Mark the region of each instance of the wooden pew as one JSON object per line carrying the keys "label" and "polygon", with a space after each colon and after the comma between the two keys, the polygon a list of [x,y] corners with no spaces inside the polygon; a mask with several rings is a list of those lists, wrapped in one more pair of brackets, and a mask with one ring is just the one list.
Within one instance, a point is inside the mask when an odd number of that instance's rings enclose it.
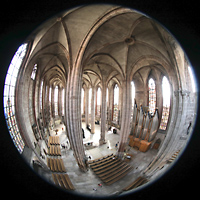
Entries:
{"label": "wooden pew", "polygon": [[62,188],[65,188],[65,186],[60,176],[60,174],[56,174],[57,179],[59,183]]}
{"label": "wooden pew", "polygon": [[120,160],[118,159],[116,159],[111,162],[107,164],[106,164],[92,170],[95,172],[108,167],[108,166],[112,166],[114,163],[118,162],[119,164]]}
{"label": "wooden pew", "polygon": [[66,174],[63,175],[63,176],[65,179],[68,185],[70,190],[75,190],[75,189],[68,175]]}
{"label": "wooden pew", "polygon": [[61,159],[57,159],[47,158],[47,164],[51,171],[56,172],[66,172],[66,170],[64,166],[63,160]]}
{"label": "wooden pew", "polygon": [[50,167],[51,171],[55,172],[53,160],[50,158],[49,157],[50,161]]}
{"label": "wooden pew", "polygon": [[123,163],[122,161],[119,165],[117,162],[115,166],[113,166],[113,168],[107,170],[106,172],[98,174],[96,173],[99,178],[103,177],[117,170],[125,165],[124,161]]}
{"label": "wooden pew", "polygon": [[59,172],[57,164],[56,159],[53,159],[54,168],[56,172]]}
{"label": "wooden pew", "polygon": [[110,170],[111,169],[112,169],[117,166],[121,164],[122,163],[118,163],[118,162],[102,170],[94,172],[98,175],[101,174]]}
{"label": "wooden pew", "polygon": [[71,190],[75,190],[75,189],[68,175],[66,174],[52,174],[53,180],[56,185],[62,187],[64,189]]}
{"label": "wooden pew", "polygon": [[123,166],[117,169],[111,173],[110,173],[105,176],[101,177],[101,181],[102,179],[103,181],[108,179],[114,176],[119,173],[123,170],[124,170],[130,166],[127,165],[123,165]]}
{"label": "wooden pew", "polygon": [[66,170],[62,159],[58,159],[62,170],[62,172],[66,172]]}
{"label": "wooden pew", "polygon": [[110,185],[119,180],[129,173],[132,169],[134,167],[129,167],[127,168],[120,173],[115,175],[115,176],[105,181],[106,185]]}
{"label": "wooden pew", "polygon": [[92,168],[93,169],[94,169],[102,166],[109,163],[114,161],[115,160],[117,159],[115,158],[110,158],[112,159],[105,160],[101,162],[96,165],[89,166]]}
{"label": "wooden pew", "polygon": [[114,159],[112,158],[116,156],[113,155],[111,156],[110,156],[106,158],[104,158],[95,162],[91,163],[90,162],[90,166],[94,166],[101,163],[111,159]]}
{"label": "wooden pew", "polygon": [[88,161],[88,164],[94,163],[98,161],[100,161],[111,156],[113,156],[113,154],[109,154],[111,155],[104,156],[90,161]]}
{"label": "wooden pew", "polygon": [[138,177],[135,181],[123,189],[123,191],[127,191],[138,187],[148,182],[148,180],[147,179],[142,177]]}
{"label": "wooden pew", "polygon": [[61,173],[60,176],[60,177],[63,183],[65,189],[69,190],[70,188],[65,178]]}
{"label": "wooden pew", "polygon": [[52,173],[52,175],[54,182],[58,187],[59,185],[59,183],[55,174]]}

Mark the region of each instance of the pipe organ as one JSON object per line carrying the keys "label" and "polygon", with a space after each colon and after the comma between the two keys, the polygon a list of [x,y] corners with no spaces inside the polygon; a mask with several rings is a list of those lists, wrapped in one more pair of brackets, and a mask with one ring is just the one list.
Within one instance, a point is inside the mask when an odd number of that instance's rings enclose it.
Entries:
{"label": "pipe organ", "polygon": [[140,150],[138,151],[144,152],[148,151],[148,150],[156,135],[158,128],[159,119],[158,118],[158,110],[157,108],[152,116],[147,109],[145,112],[145,110],[142,106],[142,104],[138,109],[136,102],[135,103],[133,112],[132,125],[131,133],[129,137],[130,138],[129,145],[129,146],[134,147],[136,147]]}

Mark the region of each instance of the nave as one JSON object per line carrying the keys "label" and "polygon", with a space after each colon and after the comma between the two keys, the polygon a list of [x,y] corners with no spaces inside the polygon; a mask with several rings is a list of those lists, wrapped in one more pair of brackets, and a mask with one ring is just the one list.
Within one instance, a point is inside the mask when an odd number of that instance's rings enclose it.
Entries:
{"label": "nave", "polygon": [[[123,161],[119,161],[124,163],[124,169],[130,168],[126,175],[121,178],[110,184],[106,184],[105,179],[101,177],[94,171],[90,165],[94,160],[98,161],[100,158],[104,158],[110,155],[115,156],[117,149],[115,145],[119,140],[119,134],[114,134],[110,131],[106,132],[106,139],[107,143],[99,146],[98,142],[100,137],[100,125],[95,125],[95,133],[91,134],[85,127],[85,123],[83,121],[82,125],[85,135],[83,142],[87,144],[83,147],[85,148],[85,153],[87,157],[91,156],[91,159],[88,159],[88,170],[86,173],[82,173],[79,168],[69,144],[66,134],[64,124],[57,124],[54,128],[54,130],[50,130],[50,137],[49,141],[55,138],[59,138],[59,142],[58,142],[53,145],[60,148],[61,155],[53,155],[47,156],[47,165],[50,160],[58,160],[63,162],[63,166],[61,165],[61,170],[55,169],[52,171],[47,173],[40,169],[39,174],[43,177],[49,182],[69,191],[74,191],[84,195],[85,194],[97,196],[102,196],[102,194],[106,196],[115,194],[119,194],[124,191],[124,190],[141,176],[143,171],[154,157],[157,153],[157,150],[151,149],[145,153],[141,152],[136,149],[129,147],[127,155],[131,155],[131,159],[124,159]],[[119,163],[116,165],[110,165],[110,170],[112,170],[113,176],[118,175],[123,169],[119,172]],[[69,179],[73,187],[71,189],[66,187],[62,181],[62,179],[65,180],[63,176],[68,176]],[[108,174],[104,177],[108,176],[109,170],[104,169],[104,173]],[[87,142],[92,142],[94,143],[92,145],[88,145]],[[56,136],[55,130],[59,130],[58,131]],[[66,148],[62,148],[63,145]],[[112,176],[108,177],[112,179]],[[100,183],[103,186],[99,186]]]}
{"label": "nave", "polygon": [[[176,39],[163,27],[152,19],[132,9],[114,5],[86,5],[59,14],[47,21],[31,34],[17,50],[9,66],[5,80],[4,91],[4,111],[7,127],[14,144],[19,152],[35,171],[52,183],[83,194],[108,195],[128,190],[144,182],[150,182],[169,169],[169,164],[174,163],[186,146],[192,134],[197,114],[197,107],[198,97],[192,72],[192,67],[184,51]],[[124,168],[120,170],[114,164],[110,165],[111,160],[107,159],[109,155],[116,156],[120,161],[120,166],[124,164]],[[90,165],[91,160],[96,160],[95,168]],[[84,129],[85,139],[82,134],[82,127]],[[106,185],[101,182],[112,183]],[[116,134],[112,130],[114,126]]]}

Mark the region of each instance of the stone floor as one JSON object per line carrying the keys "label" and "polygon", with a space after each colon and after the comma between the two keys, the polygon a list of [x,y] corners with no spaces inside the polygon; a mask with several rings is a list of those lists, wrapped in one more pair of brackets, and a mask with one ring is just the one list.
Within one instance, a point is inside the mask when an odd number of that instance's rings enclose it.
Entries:
{"label": "stone floor", "polygon": [[[131,183],[140,176],[141,173],[147,166],[152,160],[157,153],[157,150],[151,149],[147,153],[140,152],[132,148],[130,148],[128,153],[133,155],[132,159],[128,163],[134,167],[134,169],[124,177],[120,180],[109,186],[106,186],[94,173],[90,168],[86,173],[81,172],[77,164],[73,155],[73,151],[69,147],[65,149],[61,149],[62,158],[66,169],[71,181],[76,189],[75,191],[80,194],[84,195],[97,196],[108,196],[116,194]],[[100,125],[95,125],[95,132],[96,133],[92,134],[85,128],[85,124],[83,122],[82,126],[85,132],[85,139],[82,140],[85,142],[93,140],[93,146],[89,146],[85,147],[85,154],[93,159],[95,159],[112,153],[115,154],[117,149],[116,149],[115,145],[119,140],[120,137],[119,134],[114,134],[111,132],[106,132],[106,139],[107,143],[99,147],[100,131]],[[58,130],[58,135],[60,138],[60,144],[67,144],[67,138],[65,133],[65,129],[63,124],[59,124],[55,126]],[[51,183],[53,180],[50,173],[45,173],[44,175]],[[55,135],[55,131],[51,131],[50,134]],[[102,187],[98,186],[99,183],[101,183]]]}

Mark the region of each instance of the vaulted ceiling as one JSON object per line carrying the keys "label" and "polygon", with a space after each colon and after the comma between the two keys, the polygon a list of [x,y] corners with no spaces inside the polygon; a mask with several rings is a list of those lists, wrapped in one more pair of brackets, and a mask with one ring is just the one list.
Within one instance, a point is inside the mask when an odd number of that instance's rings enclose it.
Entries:
{"label": "vaulted ceiling", "polygon": [[96,85],[103,80],[110,84],[116,82],[120,82],[126,79],[127,75],[134,74],[142,67],[147,67],[156,66],[165,73],[172,64],[166,42],[166,34],[163,28],[151,19],[131,9],[110,5],[91,5],[74,8],[73,10],[61,13],[55,16],[39,27],[32,35],[30,39],[34,38],[29,59],[37,63],[41,71],[41,76],[45,77],[51,84],[54,82],[64,85],[66,83],[67,75],[73,66],[78,55],[81,47],[85,39],[90,33],[93,27],[99,23],[99,25],[91,35],[82,59],[83,77],[83,83],[87,85]]}

